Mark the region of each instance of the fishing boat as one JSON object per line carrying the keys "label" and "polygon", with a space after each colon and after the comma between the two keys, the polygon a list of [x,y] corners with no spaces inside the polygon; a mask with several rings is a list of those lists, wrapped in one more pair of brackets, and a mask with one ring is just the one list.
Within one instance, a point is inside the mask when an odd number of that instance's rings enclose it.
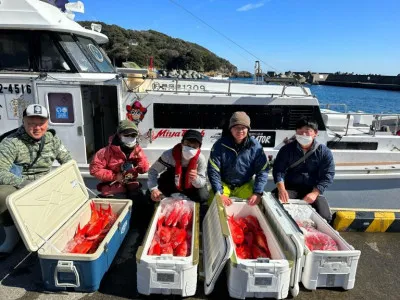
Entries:
{"label": "fishing boat", "polygon": [[[135,70],[120,68],[116,71],[106,54],[99,45],[107,42],[108,38],[100,32],[100,25],[94,24],[87,30],[73,20],[74,12],[83,12],[83,5],[62,10],[44,1],[34,0],[2,0],[0,4],[0,135],[21,125],[23,108],[32,103],[38,103],[47,107],[50,113],[50,127],[55,130],[78,163],[82,174],[87,178],[87,182],[93,181],[88,170],[88,166],[95,152],[108,144],[108,137],[114,133],[119,121],[130,115],[138,124],[141,134],[140,142],[150,162],[154,162],[162,153],[180,141],[185,130],[192,128],[201,131],[204,139],[202,150],[207,157],[213,144],[222,135],[222,129],[234,111],[243,110],[250,115],[252,123],[251,134],[260,141],[272,162],[278,151],[294,134],[296,121],[302,116],[313,117],[319,125],[318,140],[332,150],[336,165],[335,182],[326,193],[332,207],[400,208],[400,203],[396,200],[400,191],[400,136],[396,135],[399,125],[399,115],[355,113],[341,113],[321,108],[318,100],[307,87],[284,84],[258,84],[235,82],[228,80],[195,80],[152,78],[143,79],[143,74],[135,74]],[[388,118],[396,121],[389,131],[381,123]],[[270,174],[267,190],[273,189],[273,181]],[[141,179],[146,182],[145,174]]]}

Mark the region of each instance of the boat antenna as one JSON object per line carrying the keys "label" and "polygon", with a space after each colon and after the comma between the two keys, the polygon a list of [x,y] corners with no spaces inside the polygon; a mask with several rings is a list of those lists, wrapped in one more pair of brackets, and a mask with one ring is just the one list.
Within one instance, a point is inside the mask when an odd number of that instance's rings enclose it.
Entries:
{"label": "boat antenna", "polygon": [[230,38],[209,24],[199,17],[194,14],[183,6],[175,1],[176,0],[168,0],[172,3],[177,6],[196,19],[217,33],[238,47],[253,57],[258,61],[262,62],[264,64],[268,67],[273,69],[274,70],[279,73],[279,70],[278,70],[269,64],[259,58],[251,52]]}

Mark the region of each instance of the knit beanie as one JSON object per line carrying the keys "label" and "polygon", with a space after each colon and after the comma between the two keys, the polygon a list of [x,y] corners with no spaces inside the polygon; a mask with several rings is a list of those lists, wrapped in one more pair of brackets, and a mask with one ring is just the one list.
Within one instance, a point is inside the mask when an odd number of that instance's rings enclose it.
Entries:
{"label": "knit beanie", "polygon": [[244,112],[243,111],[239,111],[234,113],[230,119],[229,128],[230,130],[233,126],[240,125],[246,126],[249,130],[250,128],[250,119],[248,115]]}

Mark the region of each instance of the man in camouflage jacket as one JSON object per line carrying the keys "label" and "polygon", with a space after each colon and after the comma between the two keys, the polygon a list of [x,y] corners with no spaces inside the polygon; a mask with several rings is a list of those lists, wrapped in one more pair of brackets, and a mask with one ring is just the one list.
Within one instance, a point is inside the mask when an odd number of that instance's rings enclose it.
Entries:
{"label": "man in camouflage jacket", "polygon": [[[14,132],[4,138],[0,143],[0,252],[10,252],[10,246],[1,245],[6,243],[7,235],[7,227],[14,226],[6,207],[6,200],[7,196],[31,182],[48,173],[55,159],[62,165],[72,159],[70,154],[53,130],[48,130],[48,119],[49,115],[46,108],[37,104],[32,104],[27,107],[23,114],[23,125]],[[41,152],[38,150],[42,147]]]}

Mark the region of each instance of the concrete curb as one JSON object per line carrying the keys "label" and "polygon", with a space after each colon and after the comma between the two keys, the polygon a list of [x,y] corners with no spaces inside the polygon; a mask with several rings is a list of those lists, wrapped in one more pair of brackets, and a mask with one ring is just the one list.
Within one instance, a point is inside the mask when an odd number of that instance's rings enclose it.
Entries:
{"label": "concrete curb", "polygon": [[387,211],[355,210],[344,210],[346,211],[338,210],[334,215],[333,226],[335,230],[345,232],[353,231],[360,232],[400,232],[400,211]]}

